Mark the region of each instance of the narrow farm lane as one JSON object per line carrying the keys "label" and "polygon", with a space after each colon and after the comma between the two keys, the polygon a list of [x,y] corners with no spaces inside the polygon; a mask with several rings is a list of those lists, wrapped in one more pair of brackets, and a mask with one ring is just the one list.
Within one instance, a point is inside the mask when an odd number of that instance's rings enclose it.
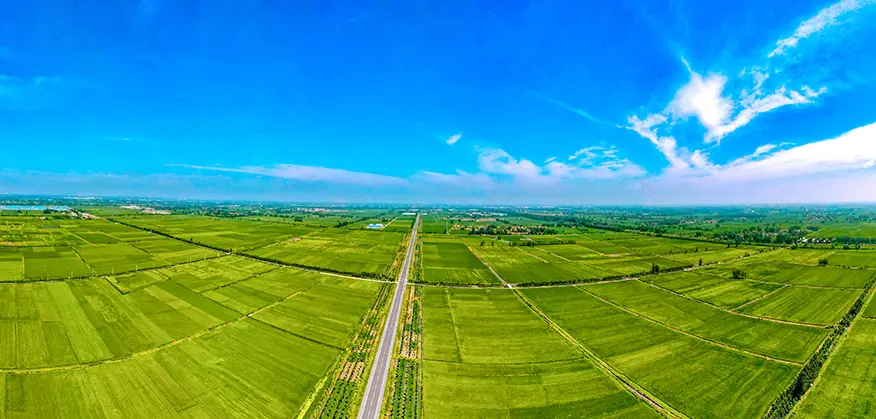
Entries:
{"label": "narrow farm lane", "polygon": [[419,213],[414,222],[405,260],[399,275],[398,282],[376,356],[358,415],[358,419],[378,419],[379,417],[389,371],[392,359],[392,353],[401,309],[417,235],[417,229],[420,219]]}

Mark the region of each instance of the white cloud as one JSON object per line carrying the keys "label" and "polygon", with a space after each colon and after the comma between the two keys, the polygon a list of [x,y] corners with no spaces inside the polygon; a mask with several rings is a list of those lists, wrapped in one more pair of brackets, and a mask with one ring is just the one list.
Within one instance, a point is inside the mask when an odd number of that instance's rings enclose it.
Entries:
{"label": "white cloud", "polygon": [[782,39],[776,42],[776,47],[767,55],[770,57],[783,54],[790,49],[796,47],[799,41],[819,32],[829,26],[837,24],[839,18],[846,14],[857,10],[863,7],[875,3],[871,0],[843,0],[821,10],[813,17],[804,21],[798,26],[793,35]]}
{"label": "white cloud", "polygon": [[365,185],[401,185],[407,183],[406,179],[392,176],[312,166],[307,166],[291,164],[280,164],[269,166],[246,166],[230,168],[211,166],[183,165],[167,165],[173,167],[180,167],[201,170],[241,173],[274,177],[305,181]]}
{"label": "white cloud", "polygon": [[482,149],[478,157],[479,168],[484,172],[505,175],[509,175],[521,178],[537,178],[541,172],[541,168],[528,159],[514,159],[511,155],[500,149]]}
{"label": "white cloud", "polygon": [[571,161],[576,159],[583,155],[584,155],[586,159],[592,159],[598,155],[593,151],[599,151],[603,149],[603,147],[597,146],[592,146],[586,148],[580,149],[568,157],[568,160]]}
{"label": "white cloud", "polygon": [[801,92],[795,91],[782,87],[771,94],[761,97],[757,93],[745,95],[739,103],[741,110],[729,121],[722,120],[720,124],[713,126],[707,126],[708,130],[705,139],[706,143],[719,141],[723,137],[749,123],[753,118],[759,114],[768,112],[783,106],[805,104],[811,103],[813,99],[827,91],[826,86],[814,91],[807,86],[803,86]]}
{"label": "white cloud", "polygon": [[688,83],[678,90],[675,97],[669,106],[669,111],[673,116],[682,118],[690,116],[696,116],[702,125],[711,130],[720,125],[728,118],[733,108],[733,102],[722,95],[727,78],[720,75],[711,75],[705,78],[696,73],[691,71],[691,79]]}
{"label": "white cloud", "polygon": [[[551,160],[541,167],[526,159],[517,159],[500,149],[482,149],[479,158],[480,169],[484,172],[511,176],[517,180],[526,183],[535,183],[556,182],[564,180],[589,179],[601,179],[642,176],[647,173],[644,169],[627,159],[622,159],[616,156],[616,149],[594,146],[580,150],[577,157],[581,155],[589,156],[574,163],[565,163]],[[593,151],[603,151],[599,155]]]}
{"label": "white cloud", "polygon": [[453,145],[457,143],[462,137],[462,134],[457,134],[450,136],[446,141],[446,143],[449,145]]}
{"label": "white cloud", "polygon": [[680,157],[677,148],[676,140],[670,136],[661,137],[657,135],[656,127],[666,122],[667,118],[661,114],[650,114],[643,120],[634,115],[629,117],[628,121],[631,125],[626,128],[635,132],[652,142],[670,163],[672,168],[679,169],[689,168],[690,164]]}
{"label": "white cloud", "polygon": [[754,152],[755,157],[766,156],[755,160],[745,160],[732,163],[713,175],[722,180],[749,180],[771,178],[779,178],[847,170],[867,169],[876,165],[876,122],[850,131],[836,138],[814,142],[796,147],[767,154],[769,150],[759,153],[765,145]]}
{"label": "white cloud", "polygon": [[551,157],[545,160],[545,163],[549,163],[556,160],[558,158],[555,156],[553,157]]}

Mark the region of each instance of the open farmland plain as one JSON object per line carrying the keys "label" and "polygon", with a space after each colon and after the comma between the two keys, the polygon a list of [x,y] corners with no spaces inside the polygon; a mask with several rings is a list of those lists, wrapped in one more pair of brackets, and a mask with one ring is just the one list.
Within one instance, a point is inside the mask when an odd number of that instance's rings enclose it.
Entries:
{"label": "open farmland plain", "polygon": [[[458,216],[423,216],[398,328],[381,418],[539,417],[696,418],[872,417],[876,304],[871,302],[876,272],[876,252],[868,250],[741,245],[587,228],[559,228],[546,233],[536,218],[509,215],[504,221],[540,234],[471,234],[458,225],[487,226],[491,215],[469,222]],[[414,218],[397,211],[364,210],[353,215],[219,217],[114,213],[112,220],[33,215],[2,216],[0,252],[0,418],[130,417],[135,418],[251,417],[348,418],[357,415],[374,362],[399,265],[403,262]],[[388,219],[383,229],[364,229],[361,224]]]}

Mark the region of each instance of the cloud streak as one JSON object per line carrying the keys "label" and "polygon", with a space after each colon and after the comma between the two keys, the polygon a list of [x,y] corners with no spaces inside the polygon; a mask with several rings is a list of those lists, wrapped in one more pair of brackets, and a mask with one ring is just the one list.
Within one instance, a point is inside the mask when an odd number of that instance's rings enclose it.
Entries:
{"label": "cloud streak", "polygon": [[406,179],[397,177],[370,173],[320,167],[289,164],[281,164],[269,166],[256,166],[228,167],[170,164],[169,167],[178,167],[199,170],[226,172],[266,176],[303,181],[365,185],[403,185],[407,183]]}
{"label": "cloud streak", "polygon": [[784,54],[788,51],[796,47],[799,41],[819,32],[828,27],[838,24],[841,17],[860,8],[876,3],[872,0],[843,0],[821,10],[814,16],[802,22],[791,36],[781,39],[776,42],[776,47],[767,56],[771,58],[775,56]]}
{"label": "cloud streak", "polygon": [[455,144],[462,138],[462,134],[456,134],[451,136],[446,140],[446,144],[451,145],[451,146]]}

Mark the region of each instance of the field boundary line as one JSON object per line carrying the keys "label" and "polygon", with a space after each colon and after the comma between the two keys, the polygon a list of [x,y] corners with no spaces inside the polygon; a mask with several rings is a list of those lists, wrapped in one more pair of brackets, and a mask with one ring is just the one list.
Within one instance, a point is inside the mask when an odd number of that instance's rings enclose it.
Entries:
{"label": "field boundary line", "polygon": [[502,277],[488,264],[482,259],[480,255],[473,250],[467,243],[463,243],[474,256],[498,279],[499,279],[504,286],[508,288],[513,288],[511,284],[510,284]]}
{"label": "field boundary line", "polygon": [[548,315],[535,306],[518,288],[512,290],[524,304],[545,322],[566,341],[583,354],[585,359],[589,360],[593,365],[622,387],[645,403],[660,414],[666,417],[687,419],[688,416],[650,393],[637,383],[626,376],[597,355],[551,319]]}
{"label": "field boundary line", "polygon": [[[634,278],[635,280],[644,284],[664,291],[685,299],[717,309],[735,315],[766,321],[777,323],[801,326],[821,329],[825,329],[831,327],[828,325],[823,325],[801,322],[797,322],[766,317],[734,311],[736,309],[729,309],[710,302],[685,295],[676,291],[665,288],[664,287]],[[775,292],[785,287],[783,287],[776,290],[771,291],[757,298],[761,298],[764,296]],[[747,304],[755,300],[745,303]]]}
{"label": "field boundary line", "polygon": [[[218,331],[226,327],[249,319],[266,324],[265,322],[251,317],[261,312],[280,304],[305,292],[319,284],[318,282],[295,292],[281,299],[248,313],[243,314],[236,318],[204,329],[194,333],[139,352],[135,352],[119,357],[111,358],[83,363],[49,367],[21,368],[0,368],[0,374],[31,374],[75,370],[93,367],[101,365],[121,362],[129,359],[151,354]],[[310,341],[314,340],[283,330],[289,334]],[[326,343],[316,342],[323,345],[338,349]],[[228,307],[214,300],[212,300],[224,308]]]}
{"label": "field boundary line", "polygon": [[544,246],[533,246],[533,248],[545,253],[547,253],[568,262],[573,262],[572,260],[559,255],[544,249],[541,248]]}
{"label": "field boundary line", "polygon": [[580,287],[575,287],[579,290],[605,303],[645,320],[663,327],[667,329],[708,343],[729,350],[735,351],[743,354],[760,358],[784,364],[796,366],[801,366],[805,363],[801,362],[781,359],[749,350],[740,348],[724,343],[720,342],[694,334],[664,323],[622,306],[616,303],[595,294]]}
{"label": "field boundary line", "polygon": [[513,246],[514,248],[523,253],[531,256],[544,263],[551,263],[546,260],[525,250],[522,249],[522,246]]}
{"label": "field boundary line", "polygon": [[770,291],[755,298],[747,302],[741,304],[733,308],[732,311],[736,312],[738,310],[744,307],[761,300],[775,293],[788,287],[790,285],[785,285],[779,287],[774,290]]}

